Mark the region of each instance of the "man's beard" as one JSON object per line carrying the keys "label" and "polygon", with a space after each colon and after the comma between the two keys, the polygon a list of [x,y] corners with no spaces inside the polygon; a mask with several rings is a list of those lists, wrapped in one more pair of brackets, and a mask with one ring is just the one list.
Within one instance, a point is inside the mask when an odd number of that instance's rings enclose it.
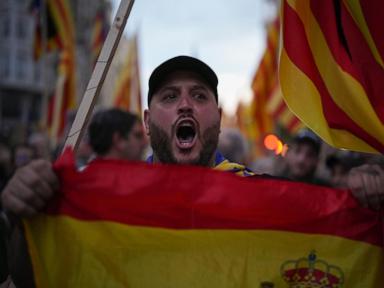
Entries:
{"label": "man's beard", "polygon": [[[172,150],[171,139],[164,130],[153,123],[150,123],[150,142],[154,153],[157,157],[161,163],[180,164],[178,160],[176,159]],[[200,141],[202,146],[199,156],[183,164],[197,165],[202,166],[209,166],[218,144],[219,135],[220,129],[220,125],[221,124],[217,123],[208,128],[203,132],[202,136],[198,135]],[[172,135],[176,135],[173,132]]]}

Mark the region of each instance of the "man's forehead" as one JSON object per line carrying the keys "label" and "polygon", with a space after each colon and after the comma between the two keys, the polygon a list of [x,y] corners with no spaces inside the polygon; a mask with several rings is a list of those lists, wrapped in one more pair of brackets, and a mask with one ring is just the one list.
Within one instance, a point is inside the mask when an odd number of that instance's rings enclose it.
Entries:
{"label": "man's forehead", "polygon": [[307,151],[312,152],[317,155],[318,154],[318,150],[316,146],[312,142],[308,141],[301,141],[293,144],[292,147],[296,149],[297,150],[303,151]]}

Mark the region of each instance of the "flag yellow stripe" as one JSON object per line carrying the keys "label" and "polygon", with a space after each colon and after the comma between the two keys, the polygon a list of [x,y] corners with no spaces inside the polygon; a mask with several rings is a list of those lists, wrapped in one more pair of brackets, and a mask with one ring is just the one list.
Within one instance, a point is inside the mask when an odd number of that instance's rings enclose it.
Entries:
{"label": "flag yellow stripe", "polygon": [[[55,20],[56,26],[59,32],[60,37],[62,42],[65,47],[69,47],[74,48],[75,43],[74,42],[75,38],[74,33],[74,27],[71,13],[68,4],[66,0],[62,1],[63,0],[49,0],[48,3],[49,8]],[[57,5],[60,5],[63,10],[61,14],[60,7]]]}
{"label": "flag yellow stripe", "polygon": [[284,110],[281,114],[279,118],[280,122],[284,124],[284,126],[287,126],[294,117],[294,115],[288,108],[287,106],[285,110],[284,108]]}
{"label": "flag yellow stripe", "polygon": [[284,101],[282,95],[281,90],[279,86],[277,86],[274,90],[271,97],[270,97],[267,105],[267,109],[270,113],[274,113],[279,107],[281,103],[282,102]]}
{"label": "flag yellow stripe", "polygon": [[[317,134],[322,136],[329,143],[334,143],[329,135],[328,124],[323,114],[321,98],[316,88],[310,79],[293,63],[292,63],[284,49],[282,49],[280,59],[280,68],[279,73],[282,92],[287,105],[292,111],[296,111],[296,114],[305,125],[311,127]],[[305,97],[300,97],[297,95],[302,95],[305,92]],[[300,98],[300,102],[296,100]],[[309,106],[313,109],[308,109]]]}
{"label": "flag yellow stripe", "polygon": [[[360,138],[357,137],[353,134],[345,130],[336,129],[330,128],[329,131],[334,143],[336,143],[337,147],[348,149],[356,151],[372,153],[377,153],[377,150],[375,149]],[[358,146],[359,150],[356,148]]]}
{"label": "flag yellow stripe", "polygon": [[[352,134],[345,130],[333,129],[330,128],[323,114],[321,98],[316,88],[312,82],[289,58],[284,48],[282,51],[280,65],[280,75],[282,92],[287,104],[292,111],[296,111],[296,114],[304,124],[312,129],[328,143],[334,146],[347,149],[357,150],[357,146],[361,151],[368,152],[377,152],[376,150],[366,143]],[[304,97],[299,97],[301,101],[297,101],[299,95],[301,95],[305,93]],[[300,82],[300,86],[296,84]],[[307,108],[311,106],[311,110]]]}
{"label": "flag yellow stripe", "polygon": [[44,270],[40,261],[40,256],[37,248],[35,244],[35,239],[33,231],[30,226],[30,225],[24,223],[24,228],[26,241],[27,241],[29,256],[30,256],[31,264],[33,269],[35,285],[37,287],[46,287],[45,283],[45,279],[44,281],[41,276],[44,275]]}
{"label": "flag yellow stripe", "polygon": [[[26,229],[28,239],[32,246],[35,265],[40,287],[186,287],[258,287],[262,281],[274,282],[275,287],[287,287],[280,274],[281,265],[287,261],[306,257],[310,251],[315,250],[318,258],[338,267],[344,272],[345,287],[364,287],[379,288],[384,282],[384,276],[380,270],[383,266],[383,252],[378,246],[333,236],[262,230],[177,230],[131,226],[111,222],[95,221],[80,221],[66,216],[40,216],[29,221],[34,224],[33,229]],[[42,250],[46,253],[36,255]]]}
{"label": "flag yellow stripe", "polygon": [[296,5],[295,9],[298,15],[303,22],[308,41],[318,69],[333,100],[351,119],[368,133],[379,141],[384,144],[384,127],[374,110],[361,84],[349,74],[342,70],[340,66],[335,61],[318,24],[315,19],[310,13],[310,1],[300,1],[300,5]]}
{"label": "flag yellow stripe", "polygon": [[360,0],[343,0],[344,3],[352,17],[359,27],[359,28],[367,42],[368,46],[369,46],[374,57],[379,64],[384,68],[384,65],[383,60],[378,50],[370,32],[363,13],[362,8],[360,4]]}

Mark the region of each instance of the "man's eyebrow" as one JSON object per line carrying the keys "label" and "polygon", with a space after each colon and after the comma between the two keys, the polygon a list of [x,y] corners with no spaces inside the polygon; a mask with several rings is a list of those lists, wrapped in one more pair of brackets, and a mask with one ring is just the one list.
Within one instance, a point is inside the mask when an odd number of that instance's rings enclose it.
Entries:
{"label": "man's eyebrow", "polygon": [[199,89],[205,90],[209,90],[206,86],[202,85],[193,85],[191,89],[192,90],[201,90]]}
{"label": "man's eyebrow", "polygon": [[180,88],[176,86],[168,85],[169,86],[165,86],[159,89],[158,92],[159,93],[160,93],[167,90],[175,91],[179,91],[180,89]]}

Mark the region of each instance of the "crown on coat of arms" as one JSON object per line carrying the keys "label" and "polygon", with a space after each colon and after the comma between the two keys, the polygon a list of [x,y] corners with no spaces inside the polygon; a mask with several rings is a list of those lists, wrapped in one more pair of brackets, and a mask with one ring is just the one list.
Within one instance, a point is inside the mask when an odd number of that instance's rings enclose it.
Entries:
{"label": "crown on coat of arms", "polygon": [[315,251],[311,251],[307,257],[303,257],[296,260],[288,260],[281,265],[281,275],[290,288],[342,288],[344,281],[344,275],[342,271],[339,267],[329,264],[325,261],[317,258]]}

